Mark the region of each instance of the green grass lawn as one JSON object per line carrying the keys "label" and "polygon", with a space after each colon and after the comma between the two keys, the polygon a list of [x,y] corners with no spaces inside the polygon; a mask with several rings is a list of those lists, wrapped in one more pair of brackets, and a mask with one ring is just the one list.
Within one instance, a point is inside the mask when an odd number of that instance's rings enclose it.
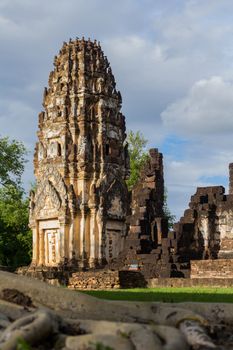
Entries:
{"label": "green grass lawn", "polygon": [[206,288],[202,287],[184,288],[173,288],[158,288],[136,289],[128,289],[99,291],[82,291],[82,292],[102,299],[115,300],[142,301],[151,301],[174,302],[194,301],[199,302],[224,302],[233,303],[233,288]]}

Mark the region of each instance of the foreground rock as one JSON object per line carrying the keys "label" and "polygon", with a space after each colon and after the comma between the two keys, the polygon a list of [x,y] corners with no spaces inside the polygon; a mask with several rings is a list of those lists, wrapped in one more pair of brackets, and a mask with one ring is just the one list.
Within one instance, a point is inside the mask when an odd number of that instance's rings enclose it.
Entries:
{"label": "foreground rock", "polygon": [[43,282],[5,272],[0,272],[0,350],[17,349],[17,344],[25,342],[33,349],[100,349],[104,350],[117,349],[164,349],[168,350],[177,349],[231,349],[233,317],[233,305],[229,304],[184,303],[176,304],[129,302],[117,302],[101,300],[81,293],[68,290],[64,288],[51,286]]}

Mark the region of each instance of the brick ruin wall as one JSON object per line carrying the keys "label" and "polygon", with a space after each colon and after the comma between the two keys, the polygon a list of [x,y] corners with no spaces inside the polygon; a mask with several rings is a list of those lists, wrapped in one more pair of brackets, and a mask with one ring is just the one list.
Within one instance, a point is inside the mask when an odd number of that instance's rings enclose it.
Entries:
{"label": "brick ruin wall", "polygon": [[131,212],[127,220],[129,227],[129,231],[125,241],[124,249],[117,259],[113,260],[110,265],[111,269],[121,270],[125,271],[132,268],[139,269],[145,278],[157,277],[162,274],[166,277],[170,277],[170,262],[169,264],[170,254],[169,250],[170,244],[168,234],[168,224],[164,214],[163,206],[164,204],[164,188],[163,165],[163,158],[161,153],[156,149],[150,149],[148,158],[141,172],[139,180],[132,190],[131,197]]}
{"label": "brick ruin wall", "polygon": [[210,280],[211,278],[216,279],[216,278],[233,279],[233,260],[231,259],[218,259],[214,260],[203,260],[191,261],[191,273],[190,277],[193,279],[202,278],[207,278],[207,276]]}
{"label": "brick ruin wall", "polygon": [[[105,271],[83,272],[74,273],[71,279],[69,279],[68,288],[79,290],[92,290],[121,289],[128,288],[126,289],[135,288],[160,288],[175,287],[173,288],[212,287],[218,288],[227,287],[232,287],[233,283],[233,279],[232,272],[228,277],[220,276],[217,279],[210,276],[206,277],[197,276],[192,278],[148,278],[147,280],[141,272],[125,271],[113,271],[103,270]],[[210,261],[204,261],[207,262],[210,264]]]}
{"label": "brick ruin wall", "polygon": [[233,278],[232,266],[233,250],[233,164],[229,164],[229,194],[225,194],[225,190],[223,186],[198,187],[196,192],[191,198],[188,209],[184,212],[184,215],[177,224],[174,225],[174,234],[176,238],[174,249],[178,261],[185,263],[191,263],[191,278]]}
{"label": "brick ruin wall", "polygon": [[101,270],[103,271],[90,271],[73,273],[71,278],[69,280],[68,289],[90,290],[119,289],[120,285],[119,272],[117,271]]}
{"label": "brick ruin wall", "polygon": [[174,225],[174,229],[177,239],[177,244],[176,251],[182,261],[195,260],[200,260],[226,258],[233,258],[233,195],[226,195],[224,187],[220,186],[215,186],[213,187],[208,187],[198,188],[194,196],[191,197],[189,208],[185,211],[184,215],[178,223]]}
{"label": "brick ruin wall", "polygon": [[147,287],[150,288],[174,287],[175,288],[190,288],[195,287],[199,288],[202,287],[206,287],[223,288],[232,287],[233,283],[233,278],[210,278],[206,277],[204,278],[153,278],[147,281]]}

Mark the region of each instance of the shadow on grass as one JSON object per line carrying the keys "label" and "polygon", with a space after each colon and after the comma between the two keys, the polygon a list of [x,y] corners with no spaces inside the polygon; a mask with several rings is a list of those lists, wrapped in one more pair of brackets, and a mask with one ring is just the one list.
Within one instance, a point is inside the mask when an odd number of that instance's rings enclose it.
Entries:
{"label": "shadow on grass", "polygon": [[211,292],[205,291],[191,291],[187,292],[177,291],[162,291],[138,289],[139,290],[128,290],[94,291],[82,291],[85,293],[102,299],[113,300],[141,301],[148,302],[152,301],[167,302],[218,302],[233,303],[233,288],[231,293],[227,292],[225,293],[221,291],[221,293],[216,289]]}

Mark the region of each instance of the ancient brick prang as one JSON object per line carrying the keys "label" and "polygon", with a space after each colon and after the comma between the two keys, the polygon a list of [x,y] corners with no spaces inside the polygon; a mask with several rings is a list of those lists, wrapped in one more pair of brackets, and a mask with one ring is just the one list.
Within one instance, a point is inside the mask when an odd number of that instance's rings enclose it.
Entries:
{"label": "ancient brick prang", "polygon": [[121,97],[120,92],[116,90],[116,83],[108,61],[97,42],[76,39],[64,44],[58,55],[54,60],[54,68],[49,77],[49,87],[45,88],[43,101],[44,111],[39,114],[39,123],[38,142],[36,146],[34,160],[35,174],[37,181],[36,191],[31,193],[30,214],[30,225],[33,231],[33,265],[59,266],[59,264],[69,264],[82,267],[89,266],[101,265],[115,257],[122,251],[127,230],[126,220],[128,201],[128,193],[125,180],[128,174],[128,154],[124,144],[125,136],[125,119],[121,112]]}

